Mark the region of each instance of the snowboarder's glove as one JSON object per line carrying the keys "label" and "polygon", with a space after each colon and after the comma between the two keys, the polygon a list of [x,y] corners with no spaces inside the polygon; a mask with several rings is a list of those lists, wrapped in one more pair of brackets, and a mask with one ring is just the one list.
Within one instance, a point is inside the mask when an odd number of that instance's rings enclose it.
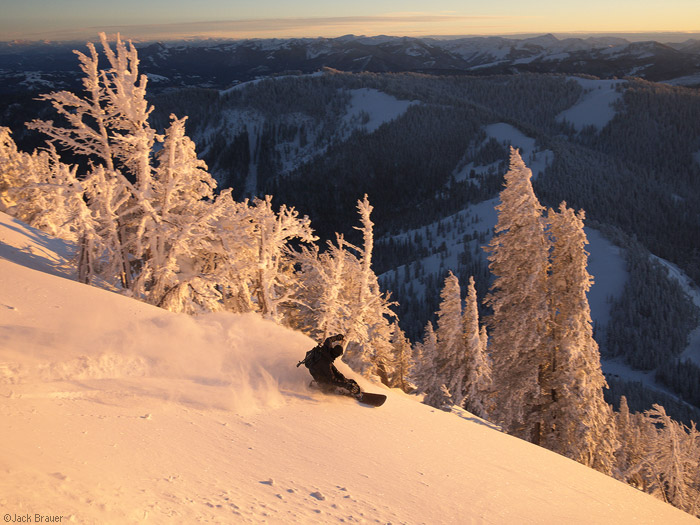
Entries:
{"label": "snowboarder's glove", "polygon": [[345,338],[344,337],[341,333],[337,335],[332,336],[328,338],[327,337],[327,341],[333,343],[331,342],[341,341]]}

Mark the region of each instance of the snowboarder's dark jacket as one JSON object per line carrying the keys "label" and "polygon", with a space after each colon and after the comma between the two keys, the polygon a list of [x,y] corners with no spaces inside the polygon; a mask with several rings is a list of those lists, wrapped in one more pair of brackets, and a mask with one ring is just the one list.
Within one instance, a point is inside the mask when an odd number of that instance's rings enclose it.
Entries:
{"label": "snowboarder's dark jacket", "polygon": [[346,378],[342,373],[341,374],[332,362],[343,353],[342,346],[333,344],[342,339],[342,336],[333,336],[326,339],[318,348],[316,359],[312,363],[308,363],[307,366],[314,379],[321,387],[328,386],[337,386],[346,388],[355,382]]}

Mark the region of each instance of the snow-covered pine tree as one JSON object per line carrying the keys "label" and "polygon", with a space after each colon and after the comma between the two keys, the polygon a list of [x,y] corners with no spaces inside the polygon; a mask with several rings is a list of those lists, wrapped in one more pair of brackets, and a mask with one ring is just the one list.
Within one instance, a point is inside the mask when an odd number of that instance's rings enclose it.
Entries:
{"label": "snow-covered pine tree", "polygon": [[251,219],[253,226],[253,241],[257,255],[257,272],[253,286],[253,293],[256,298],[258,311],[264,316],[279,323],[283,318],[282,304],[292,301],[295,279],[292,261],[289,251],[289,242],[294,239],[307,243],[316,241],[308,216],[300,217],[295,209],[282,205],[277,213],[272,209],[272,197],[268,195],[263,199],[255,198],[251,211]]}
{"label": "snow-covered pine tree", "polygon": [[373,247],[373,223],[370,216],[373,209],[366,194],[362,200],[358,201],[357,208],[360,215],[361,227],[354,228],[362,232],[363,244],[361,249],[346,243],[346,246],[358,253],[358,257],[347,260],[350,272],[348,284],[353,290],[350,302],[350,317],[346,340],[349,344],[343,359],[354,369],[367,376],[378,375],[385,381],[390,372],[377,367],[381,363],[391,362],[391,320],[397,316],[391,309],[392,303],[389,297],[381,292],[377,278],[371,267]]}
{"label": "snow-covered pine tree", "polygon": [[413,346],[413,360],[415,364],[412,370],[411,379],[415,385],[418,393],[424,393],[432,382],[432,378],[435,373],[434,361],[437,350],[437,341],[435,337],[434,330],[431,322],[427,322],[422,341],[416,341]]}
{"label": "snow-covered pine tree", "polygon": [[601,369],[598,345],[594,339],[587,294],[593,281],[587,270],[587,253],[584,246],[588,243],[584,230],[584,211],[576,213],[562,202],[558,213],[551,209],[548,214],[549,232],[552,240],[551,265],[549,281],[551,344],[553,350],[549,385],[550,401],[543,407],[542,446],[610,475],[614,469],[614,452],[618,447],[611,407],[603,400],[603,390],[607,385]]}
{"label": "snow-covered pine tree", "polygon": [[418,347],[415,352],[417,355],[416,359],[417,365],[414,377],[420,393],[425,393],[423,403],[441,409],[452,404],[451,396],[447,390],[438,373],[437,363],[438,359],[438,341],[432,323],[428,322],[426,326],[422,343],[418,343]]}
{"label": "snow-covered pine tree", "polygon": [[671,419],[660,405],[654,404],[652,409],[645,413],[651,428],[656,429],[656,438],[649,443],[649,451],[645,458],[644,463],[651,482],[649,491],[669,503],[697,517],[700,510],[700,435],[694,425],[690,429]]}
{"label": "snow-covered pine tree", "polygon": [[395,320],[392,324],[393,335],[391,341],[393,352],[392,366],[393,372],[389,378],[389,386],[395,388],[399,388],[405,392],[410,392],[414,388],[411,383],[410,379],[414,365],[410,342],[399,326],[398,322]]}
{"label": "snow-covered pine tree", "polygon": [[321,254],[318,245],[302,246],[299,251],[294,253],[295,264],[299,266],[299,282],[304,284],[296,289],[294,299],[299,307],[288,315],[290,323],[320,342],[335,334],[347,334],[350,323],[350,301],[353,295],[350,285],[352,281],[351,272],[352,268],[359,268],[359,264],[354,256],[344,248],[347,244],[342,235],[336,234],[336,244],[328,241],[326,250]]}
{"label": "snow-covered pine tree", "polygon": [[458,278],[451,272],[449,272],[440,295],[441,300],[437,314],[437,327],[436,334],[438,346],[437,363],[437,372],[441,382],[446,386],[451,395],[453,404],[461,406],[465,395],[466,353],[462,319],[462,308],[461,291]]}
{"label": "snow-covered pine tree", "polygon": [[491,364],[487,351],[487,336],[485,327],[479,327],[479,320],[477,296],[475,286],[474,278],[470,277],[467,290],[466,302],[463,315],[464,341],[466,357],[465,399],[464,405],[467,410],[476,415],[483,418],[488,418],[490,411],[490,393],[492,389]]}
{"label": "snow-covered pine tree", "polygon": [[210,255],[217,251],[212,245],[216,240],[213,234],[214,224],[230,207],[226,205],[227,195],[222,195],[217,202],[213,201],[215,181],[206,170],[206,164],[197,158],[194,144],[185,134],[185,118],[179,119],[171,114],[171,123],[164,136],[163,147],[156,155],[158,165],[154,170],[150,191],[150,214],[154,225],[144,230],[140,240],[148,256],[143,258],[143,265],[134,285],[133,292],[149,302],[171,310],[192,313],[199,311],[214,311],[222,308],[222,294],[216,286],[226,280],[210,261]]}
{"label": "snow-covered pine tree", "polygon": [[[95,191],[88,201],[90,205],[95,198],[102,199],[101,189],[96,186],[103,179],[109,180],[109,205],[101,201],[98,205],[104,213],[95,214],[101,238],[105,241],[104,251],[117,258],[122,287],[131,291],[133,283],[133,275],[145,255],[140,236],[154,224],[150,206],[152,170],[151,161],[152,149],[158,137],[147,121],[151,110],[145,99],[147,79],[145,75],[139,75],[137,51],[131,43],[127,45],[117,36],[116,52],[112,50],[104,33],[100,33],[100,38],[110,69],[99,70],[99,57],[94,45],[88,42],[89,56],[76,51],[84,74],[83,83],[86,94],[82,97],[66,91],[52,93],[41,97],[50,102],[61,117],[68,123],[65,127],[50,121],[35,120],[28,127],[40,131],[65,148],[90,159],[97,176],[93,184]],[[104,275],[109,281],[113,276]],[[119,246],[118,250],[113,249],[114,244]]]}
{"label": "snow-covered pine tree", "polygon": [[494,311],[489,320],[495,406],[494,417],[508,433],[538,443],[540,435],[540,411],[545,402],[541,386],[542,378],[551,373],[551,357],[548,342],[548,321],[549,315],[547,289],[548,255],[549,245],[545,235],[542,214],[543,208],[535,196],[531,182],[532,173],[525,165],[517,150],[511,148],[510,168],[505,177],[505,187],[500,194],[500,203],[497,207],[498,217],[495,234],[487,248],[490,269],[495,278],[486,301]]}

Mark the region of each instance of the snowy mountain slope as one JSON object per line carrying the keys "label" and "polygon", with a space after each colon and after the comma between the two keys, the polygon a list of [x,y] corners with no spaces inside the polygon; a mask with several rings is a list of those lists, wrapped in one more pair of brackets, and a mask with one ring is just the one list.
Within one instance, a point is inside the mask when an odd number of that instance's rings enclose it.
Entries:
{"label": "snowy mountain slope", "polygon": [[567,120],[579,131],[586,126],[594,126],[599,132],[615,116],[614,103],[622,98],[622,93],[616,90],[617,86],[624,85],[625,81],[615,80],[608,80],[588,79],[580,77],[570,77],[583,87],[584,91],[579,101],[573,106],[560,114],[556,119],[560,121]]}
{"label": "snowy mountain slope", "polygon": [[415,101],[399,100],[392,96],[375,89],[365,88],[350,90],[351,99],[346,113],[343,118],[343,122],[348,125],[347,136],[356,129],[362,129],[368,133],[372,133],[384,123],[392,121],[404,113]]}
{"label": "snowy mountain slope", "polygon": [[[197,317],[179,316],[109,292],[17,264],[18,249],[56,257],[38,238],[20,236],[8,216],[0,215],[0,400],[0,510],[11,519],[27,516],[64,516],[66,521],[85,523],[177,522],[276,523],[392,522],[403,523],[692,523],[694,518],[632,488],[557,455],[501,433],[466,414],[463,419],[418,403],[412,397],[391,391],[386,405],[378,410],[360,405],[350,399],[324,396],[305,387],[309,375],[293,366],[313,342],[299,333],[275,325],[255,315],[208,315]],[[383,389],[359,378],[364,388]]]}
{"label": "snowy mountain slope", "polygon": [[[696,306],[700,309],[700,290],[686,274],[679,268],[675,265],[658,257],[653,258],[666,268],[670,277],[678,282],[691,299]],[[697,364],[700,364],[700,325],[690,335],[687,348],[681,356],[681,360],[689,359]]]}

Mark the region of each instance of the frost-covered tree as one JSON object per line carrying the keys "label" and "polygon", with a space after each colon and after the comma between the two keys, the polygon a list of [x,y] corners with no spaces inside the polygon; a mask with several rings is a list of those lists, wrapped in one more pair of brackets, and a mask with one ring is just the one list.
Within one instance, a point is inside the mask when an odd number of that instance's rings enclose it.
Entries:
{"label": "frost-covered tree", "polygon": [[390,361],[392,346],[390,342],[392,333],[390,320],[396,317],[391,308],[393,304],[387,295],[381,292],[376,275],[371,267],[374,242],[373,223],[370,216],[373,209],[366,194],[357,204],[361,226],[355,228],[362,233],[363,241],[362,249],[346,244],[358,255],[349,261],[351,265],[350,281],[347,285],[351,286],[350,315],[346,340],[350,343],[343,359],[355,369],[366,375],[378,375],[386,381],[387,371],[377,367],[379,363]]}
{"label": "frost-covered tree", "polygon": [[295,292],[295,298],[298,308],[288,314],[291,323],[304,331],[317,340],[322,341],[331,335],[347,332],[350,316],[350,305],[348,289],[348,270],[353,266],[352,255],[345,248],[346,244],[342,235],[336,235],[336,243],[327,242],[327,250],[321,253],[317,244],[303,246],[294,254],[295,262],[300,268],[299,281],[304,283]]}
{"label": "frost-covered tree", "polygon": [[655,404],[651,410],[645,413],[651,427],[656,429],[656,435],[649,445],[649,451],[643,461],[650,480],[650,492],[667,502],[689,513],[697,516],[700,510],[700,434],[694,426],[688,428],[670,418],[662,406]]}
{"label": "frost-covered tree", "polygon": [[405,334],[401,329],[395,320],[392,324],[393,335],[391,341],[393,350],[392,363],[392,372],[389,378],[389,386],[399,388],[405,392],[413,391],[413,386],[410,379],[414,365],[411,345]]}
{"label": "frost-covered tree", "polygon": [[56,92],[40,97],[51,102],[61,119],[59,123],[51,121],[35,121],[28,126],[44,133],[54,142],[78,155],[84,156],[90,163],[92,173],[84,177],[87,186],[92,185],[94,192],[86,200],[102,213],[92,213],[99,237],[104,240],[104,246],[97,248],[97,252],[108,252],[110,257],[116,257],[122,287],[131,290],[134,267],[138,265],[142,255],[137,252],[138,243],[135,238],[151,221],[145,214],[149,209],[151,169],[151,151],[156,139],[156,133],[147,122],[151,109],[145,101],[146,75],[139,76],[136,50],[131,44],[127,45],[117,38],[115,54],[108,43],[105,34],[100,34],[101,40],[110,69],[99,70],[99,56],[93,44],[88,44],[89,56],[76,51],[84,74],[83,85],[86,94],[79,96],[67,91]]}
{"label": "frost-covered tree", "polygon": [[327,249],[321,253],[317,246],[308,246],[293,254],[294,262],[299,269],[295,275],[298,285],[294,285],[291,299],[297,306],[287,314],[288,321],[319,340],[335,333],[344,333],[346,348],[343,358],[354,370],[368,376],[376,376],[388,385],[394,375],[395,332],[391,321],[395,318],[388,295],[381,292],[377,278],[370,266],[373,248],[373,224],[370,217],[372,208],[366,195],[357,205],[362,227],[357,227],[362,233],[363,247],[354,246],[338,234],[336,245],[329,243]]}
{"label": "frost-covered tree", "polygon": [[435,366],[434,362],[437,351],[437,344],[432,323],[428,322],[425,327],[424,332],[423,339],[414,343],[413,350],[413,360],[415,364],[412,371],[411,377],[412,381],[416,386],[418,393],[425,393],[428,388],[434,383],[435,373]]}
{"label": "frost-covered tree", "polygon": [[77,176],[77,167],[64,164],[51,143],[45,149],[31,154],[19,151],[11,137],[9,129],[0,127],[0,210],[16,217],[25,222],[54,236],[70,241],[78,241],[85,229],[93,226],[86,203],[83,198],[84,186]]}
{"label": "frost-covered tree", "polygon": [[[215,183],[203,162],[197,158],[194,143],[185,135],[185,120],[171,116],[171,123],[163,135],[157,134],[148,121],[152,110],[146,100],[146,77],[138,72],[139,60],[134,46],[117,39],[113,50],[103,33],[101,39],[107,69],[100,70],[100,57],[94,45],[88,43],[88,54],[77,52],[83,74],[84,95],[64,91],[44,96],[55,108],[62,121],[34,121],[31,126],[47,135],[53,143],[86,159],[87,171],[76,178],[76,171],[59,171],[72,176],[71,184],[63,182],[63,189],[75,204],[71,217],[79,244],[81,280],[87,282],[96,277],[121,285],[124,292],[171,310],[190,312],[226,308],[235,311],[257,310],[278,321],[282,318],[281,306],[288,298],[294,280],[288,243],[295,238],[307,243],[314,240],[308,218],[299,218],[297,212],[284,206],[278,212],[272,211],[270,198],[235,204],[229,190],[214,196]],[[50,161],[49,167],[61,165]],[[57,156],[53,149],[49,159]]]}
{"label": "frost-covered tree", "polygon": [[603,400],[603,390],[607,385],[601,369],[598,346],[594,338],[587,293],[592,285],[592,278],[587,270],[586,237],[583,224],[584,212],[575,213],[562,202],[558,213],[550,209],[548,214],[549,232],[552,239],[551,264],[549,284],[552,361],[548,387],[551,400],[543,409],[542,445],[579,462],[608,474],[614,470],[614,453],[618,446],[611,407]]}
{"label": "frost-covered tree", "polygon": [[615,455],[617,469],[614,476],[639,489],[673,505],[695,516],[700,518],[700,434],[693,423],[688,427],[671,419],[661,405],[654,404],[652,409],[642,413],[630,413],[626,399],[623,395],[620,402],[620,410],[615,414],[616,426],[620,446]]}
{"label": "frost-covered tree", "polygon": [[437,316],[437,327],[436,334],[438,346],[437,371],[440,380],[450,392],[453,404],[461,405],[464,399],[465,393],[466,357],[464,334],[462,319],[462,308],[461,291],[458,278],[451,271],[446,278],[440,295],[441,300]]}
{"label": "frost-covered tree", "polygon": [[421,343],[417,343],[415,352],[417,365],[414,374],[414,376],[419,392],[424,394],[424,403],[437,408],[444,408],[453,404],[451,396],[438,372],[438,341],[436,333],[431,322],[428,322],[425,328],[424,336]]}
{"label": "frost-covered tree", "polygon": [[0,211],[12,214],[11,210],[17,203],[19,199],[14,193],[24,186],[24,179],[27,175],[26,160],[23,156],[24,154],[18,151],[17,147],[11,135],[10,129],[6,127],[0,127]]}
{"label": "frost-covered tree", "polygon": [[264,200],[255,198],[251,210],[251,219],[253,227],[253,240],[257,257],[257,272],[252,290],[257,302],[258,309],[262,315],[278,322],[283,318],[282,304],[289,302],[292,298],[295,276],[289,249],[289,242],[297,238],[300,242],[310,243],[316,241],[308,216],[300,217],[295,209],[282,205],[277,213],[272,209],[272,196],[266,196]]}
{"label": "frost-covered tree", "polygon": [[491,364],[487,351],[487,342],[486,327],[479,327],[479,320],[477,296],[473,277],[470,277],[467,290],[466,302],[463,315],[464,343],[466,357],[465,362],[466,375],[465,380],[465,396],[464,405],[467,410],[480,417],[488,418],[490,411],[490,393],[492,389]]}
{"label": "frost-covered tree", "polygon": [[542,406],[548,402],[541,386],[551,372],[551,358],[547,338],[549,313],[547,291],[548,254],[549,244],[545,235],[542,214],[543,208],[535,196],[531,182],[531,171],[525,165],[517,150],[511,149],[510,168],[505,177],[505,187],[501,192],[495,234],[487,248],[490,269],[495,278],[486,301],[493,311],[490,321],[490,347],[492,356],[496,420],[510,433],[537,443],[540,436],[540,414]]}
{"label": "frost-covered tree", "polygon": [[[84,96],[79,96],[67,91],[56,92],[40,97],[51,102],[64,123],[34,120],[29,126],[40,131],[65,148],[88,159],[94,168],[104,170],[96,174],[98,178],[109,178],[111,206],[103,206],[105,214],[95,216],[101,236],[106,242],[105,250],[118,259],[122,287],[132,290],[134,273],[147,253],[142,252],[139,236],[154,225],[150,204],[153,170],[152,151],[158,136],[147,120],[152,109],[145,100],[147,78],[138,71],[139,62],[136,50],[131,43],[127,45],[118,37],[113,51],[103,32],[99,37],[110,69],[99,70],[99,56],[94,45],[88,42],[89,56],[77,51],[83,73]],[[118,250],[112,249],[114,244],[119,246]],[[101,190],[96,188],[97,196]]]}
{"label": "frost-covered tree", "polygon": [[201,285],[206,278],[202,268],[196,268],[206,257],[208,243],[211,239],[212,222],[224,211],[224,196],[217,206],[212,203],[215,184],[213,179],[206,171],[206,164],[197,158],[194,144],[185,134],[185,118],[177,119],[173,114],[171,124],[165,132],[162,149],[156,154],[157,164],[153,171],[148,209],[142,216],[148,220],[143,222],[136,239],[136,252],[146,254],[142,259],[142,266],[134,282],[133,292],[150,302],[177,311],[192,311],[194,307],[185,305],[190,297],[192,303],[205,303],[211,306],[221,296]]}

